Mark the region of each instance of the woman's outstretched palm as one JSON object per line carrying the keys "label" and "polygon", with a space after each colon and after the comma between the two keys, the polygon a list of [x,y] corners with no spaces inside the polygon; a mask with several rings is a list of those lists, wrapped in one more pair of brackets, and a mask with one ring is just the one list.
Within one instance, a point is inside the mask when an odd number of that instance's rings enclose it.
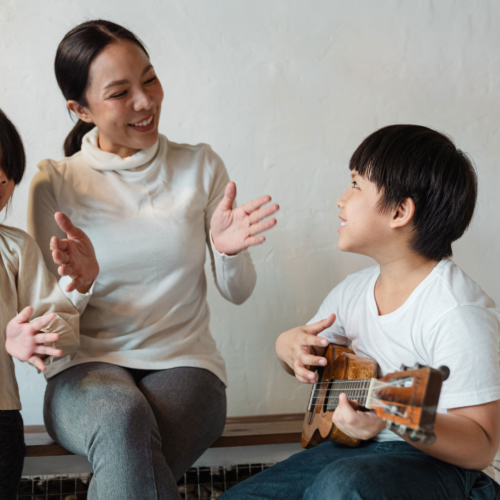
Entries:
{"label": "woman's outstretched palm", "polygon": [[277,222],[275,218],[263,220],[278,211],[280,207],[276,204],[262,207],[271,200],[271,196],[262,196],[236,208],[232,209],[236,194],[236,184],[231,182],[226,185],[224,197],[216,209],[211,220],[212,237],[215,248],[222,254],[233,255],[251,246],[258,245],[265,241],[265,237],[256,235],[273,227]]}

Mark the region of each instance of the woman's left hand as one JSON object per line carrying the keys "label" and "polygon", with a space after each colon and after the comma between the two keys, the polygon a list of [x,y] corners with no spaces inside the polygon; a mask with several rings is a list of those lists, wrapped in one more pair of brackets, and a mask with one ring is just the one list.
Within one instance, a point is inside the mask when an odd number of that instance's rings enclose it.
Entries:
{"label": "woman's left hand", "polygon": [[67,234],[67,238],[61,240],[55,236],[51,238],[50,245],[53,261],[59,265],[58,270],[59,275],[63,276],[67,275],[72,278],[72,282],[66,287],[66,291],[70,292],[76,289],[80,293],[84,294],[88,292],[99,273],[99,267],[92,242],[82,230],[73,225],[70,219],[63,213],[57,212],[54,217],[61,230]]}
{"label": "woman's left hand", "polygon": [[280,207],[276,204],[262,207],[271,200],[271,196],[262,196],[241,206],[233,209],[233,203],[236,197],[236,186],[234,182],[229,182],[226,187],[224,197],[216,209],[211,220],[211,229],[214,246],[219,252],[229,255],[234,255],[251,246],[258,245],[265,241],[265,237],[256,235],[273,227],[277,222],[275,218],[263,220],[278,211]]}
{"label": "woman's left hand", "polygon": [[370,439],[382,431],[385,427],[385,422],[372,411],[367,412],[359,410],[359,404],[355,401],[349,401],[345,393],[339,394],[339,403],[333,414],[332,420],[336,427],[349,436],[357,439],[366,440]]}

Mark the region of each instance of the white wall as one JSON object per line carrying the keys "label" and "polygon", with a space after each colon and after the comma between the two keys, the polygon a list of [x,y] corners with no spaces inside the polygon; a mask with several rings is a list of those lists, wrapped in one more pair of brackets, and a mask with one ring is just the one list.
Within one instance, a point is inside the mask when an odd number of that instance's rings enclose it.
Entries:
{"label": "white wall", "polygon": [[[22,185],[16,190],[12,214],[6,222],[25,229],[28,186],[40,159],[62,157],[61,146],[71,124],[53,74],[53,60],[58,42],[69,29],[86,19],[105,18],[124,24],[145,41],[165,90],[161,131],[176,142],[209,142],[226,162],[231,177],[238,185],[240,203],[267,192],[281,205],[278,223],[265,245],[252,251],[259,278],[255,293],[245,305],[237,307],[225,302],[210,285],[213,333],[227,362],[229,375],[229,415],[244,415],[303,411],[309,390],[282,371],[274,355],[274,341],[280,332],[308,321],[326,294],[345,276],[370,264],[367,258],[341,253],[336,247],[338,221],[336,199],[347,187],[349,175],[347,165],[351,154],[364,137],[384,124],[413,123],[430,126],[451,135],[462,149],[471,154],[479,171],[480,197],[473,226],[455,246],[455,259],[496,301],[500,302],[498,216],[500,212],[499,179],[500,136],[498,131],[500,71],[500,4],[491,0],[354,0],[43,0],[0,0],[0,105],[18,126],[25,140],[29,167]],[[17,365],[26,424],[40,423],[44,383],[29,367]]]}

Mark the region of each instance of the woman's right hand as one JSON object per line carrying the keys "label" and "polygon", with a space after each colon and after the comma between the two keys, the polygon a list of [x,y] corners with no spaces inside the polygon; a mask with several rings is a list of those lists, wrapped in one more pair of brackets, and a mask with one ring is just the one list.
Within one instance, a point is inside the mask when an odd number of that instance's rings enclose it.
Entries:
{"label": "woman's right hand", "polygon": [[328,339],[316,336],[334,324],[336,316],[333,314],[327,318],[316,323],[305,326],[297,327],[281,334],[278,338],[275,346],[277,355],[281,363],[289,367],[289,371],[302,383],[314,383],[316,380],[316,374],[309,369],[312,366],[325,366],[327,362],[326,358],[311,353],[311,348],[317,347],[320,350],[324,351],[328,345]]}
{"label": "woman's right hand", "polygon": [[69,218],[61,212],[57,212],[54,217],[61,230],[67,234],[67,238],[61,240],[55,236],[51,238],[50,245],[53,261],[59,266],[58,271],[59,275],[64,276],[68,275],[72,278],[72,282],[66,287],[66,291],[70,292],[76,289],[80,293],[84,294],[88,292],[99,273],[99,267],[92,242],[82,230],[74,226]]}

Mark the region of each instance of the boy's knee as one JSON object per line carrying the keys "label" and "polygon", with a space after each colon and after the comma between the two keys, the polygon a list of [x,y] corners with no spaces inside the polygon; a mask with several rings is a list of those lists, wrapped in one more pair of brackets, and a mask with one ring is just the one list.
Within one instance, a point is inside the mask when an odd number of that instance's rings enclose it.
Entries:
{"label": "boy's knee", "polygon": [[340,460],[325,467],[316,477],[312,485],[305,491],[304,500],[319,500],[325,498],[334,498],[340,500],[380,500],[377,491],[369,486],[370,481],[364,470],[349,463],[349,460]]}

